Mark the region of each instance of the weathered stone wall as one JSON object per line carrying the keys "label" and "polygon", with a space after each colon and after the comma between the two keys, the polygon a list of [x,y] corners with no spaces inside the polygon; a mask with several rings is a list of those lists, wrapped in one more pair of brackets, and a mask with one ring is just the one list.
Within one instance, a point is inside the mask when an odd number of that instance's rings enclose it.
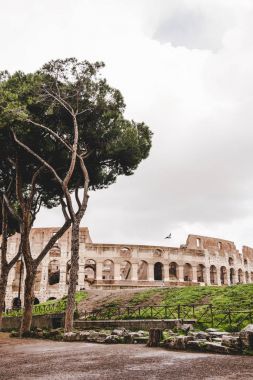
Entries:
{"label": "weathered stone wall", "polygon": [[[253,248],[244,247],[240,253],[233,242],[224,240],[196,235],[189,235],[185,244],[178,248],[158,246],[107,244],[92,243],[89,233],[88,228],[80,228],[80,253],[78,283],[78,289],[86,289],[90,287],[105,288],[148,287],[178,285],[227,285],[239,283],[248,283],[253,282]],[[67,294],[70,265],[71,233],[69,229],[59,240],[40,265],[37,275],[35,289],[36,302],[42,302],[51,298],[59,298]],[[34,258],[36,257],[52,235],[56,232],[58,228],[33,228],[31,235],[31,247]],[[21,265],[19,261],[10,272],[6,300],[6,308],[12,307],[13,301],[18,295]],[[9,260],[17,252],[19,244],[19,237],[17,234],[9,238],[8,245]],[[23,292],[25,270],[23,270],[21,278],[21,288]],[[21,293],[21,301],[24,294]]]}
{"label": "weathered stone wall", "polygon": [[[32,328],[50,329],[54,328],[63,327],[64,325],[64,314],[60,313],[59,314],[43,315],[37,315],[33,316],[32,321]],[[4,317],[3,320],[2,326],[2,330],[9,331],[13,329],[19,329],[21,324],[21,317]]]}

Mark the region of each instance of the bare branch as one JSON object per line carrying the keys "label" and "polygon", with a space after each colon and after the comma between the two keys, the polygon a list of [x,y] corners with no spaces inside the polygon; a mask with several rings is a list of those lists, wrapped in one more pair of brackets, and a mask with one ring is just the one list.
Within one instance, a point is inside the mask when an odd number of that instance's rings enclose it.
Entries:
{"label": "bare branch", "polygon": [[39,255],[34,261],[35,266],[38,266],[43,259],[51,248],[52,248],[57,241],[67,230],[70,226],[71,224],[71,220],[69,219],[67,220],[66,220],[64,224],[51,238],[47,243],[45,247],[44,247]]}
{"label": "bare branch", "polygon": [[10,270],[17,261],[21,255],[22,249],[21,241],[20,243],[19,248],[17,253],[16,254],[8,264],[8,269]]}
{"label": "bare branch", "polygon": [[63,198],[61,198],[60,201],[62,207],[62,211],[65,218],[65,221],[69,220],[70,218],[68,214],[66,209],[67,207],[66,203],[65,203]]}
{"label": "bare branch", "polygon": [[13,135],[14,139],[15,142],[22,147],[29,153],[36,158],[46,167],[51,171],[59,183],[62,185],[62,183],[63,183],[61,179],[56,172],[53,167],[49,164],[41,157],[37,154],[25,144],[20,141],[17,137],[14,131],[12,130]]}
{"label": "bare branch", "polygon": [[44,88],[44,92],[49,96],[56,100],[59,103],[72,115],[76,114],[75,113],[72,107],[59,95],[57,95],[52,92],[51,92]]}
{"label": "bare branch", "polygon": [[33,175],[31,183],[31,188],[30,195],[28,200],[29,206],[29,210],[32,206],[32,204],[35,193],[36,187],[36,180],[37,178],[44,169],[45,167],[44,165],[42,166],[37,170],[35,172]]}
{"label": "bare branch", "polygon": [[35,122],[30,119],[27,119],[27,123],[28,122],[33,125],[43,129],[47,131],[63,144],[69,150],[72,152],[72,147],[65,141],[56,133],[54,131],[47,127],[42,124]]}
{"label": "bare branch", "polygon": [[79,209],[81,206],[81,204],[78,192],[78,188],[79,184],[78,183],[75,189],[75,198]]}
{"label": "bare branch", "polygon": [[13,208],[10,204],[8,197],[7,198],[6,194],[3,194],[4,201],[8,210],[15,220],[17,220],[21,225],[22,223],[22,219],[18,216],[20,215],[16,214],[15,210]]}

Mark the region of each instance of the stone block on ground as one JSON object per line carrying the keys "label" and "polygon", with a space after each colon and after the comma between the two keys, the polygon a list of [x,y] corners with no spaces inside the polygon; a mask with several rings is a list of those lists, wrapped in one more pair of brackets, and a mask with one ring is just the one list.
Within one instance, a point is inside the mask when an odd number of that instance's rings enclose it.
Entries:
{"label": "stone block on ground", "polygon": [[242,349],[248,349],[252,350],[253,348],[253,324],[250,324],[243,329],[241,331],[239,334],[240,341],[241,343]]}
{"label": "stone block on ground", "polygon": [[237,350],[241,350],[241,341],[239,337],[239,336],[229,336],[224,335],[222,338],[221,344],[224,346],[236,349]]}
{"label": "stone block on ground", "polygon": [[79,340],[79,334],[72,332],[67,332],[69,333],[64,333],[63,338],[64,341],[69,342],[70,340],[70,342]]}

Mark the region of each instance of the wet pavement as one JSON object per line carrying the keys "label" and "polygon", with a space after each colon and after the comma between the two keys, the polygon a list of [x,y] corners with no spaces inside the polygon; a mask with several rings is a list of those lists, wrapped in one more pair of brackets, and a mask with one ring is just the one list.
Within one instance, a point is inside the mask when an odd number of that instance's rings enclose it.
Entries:
{"label": "wet pavement", "polygon": [[77,342],[69,343],[27,339],[20,340],[15,338],[8,339],[7,334],[0,334],[0,380],[18,379],[22,380],[31,379],[55,380],[62,379],[101,379],[122,380],[143,379],[147,380],[160,379],[170,379],[183,380],[202,379],[211,380],[232,379],[253,380],[253,357],[245,356],[229,356],[182,352],[167,351],[157,348],[148,348],[143,345],[108,345]]}

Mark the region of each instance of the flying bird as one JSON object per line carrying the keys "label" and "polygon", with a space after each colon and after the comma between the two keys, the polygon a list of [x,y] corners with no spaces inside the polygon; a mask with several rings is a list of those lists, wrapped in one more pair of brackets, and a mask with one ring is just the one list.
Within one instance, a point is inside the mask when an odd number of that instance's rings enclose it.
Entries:
{"label": "flying bird", "polygon": [[171,232],[169,235],[164,238],[166,239],[171,239]]}

